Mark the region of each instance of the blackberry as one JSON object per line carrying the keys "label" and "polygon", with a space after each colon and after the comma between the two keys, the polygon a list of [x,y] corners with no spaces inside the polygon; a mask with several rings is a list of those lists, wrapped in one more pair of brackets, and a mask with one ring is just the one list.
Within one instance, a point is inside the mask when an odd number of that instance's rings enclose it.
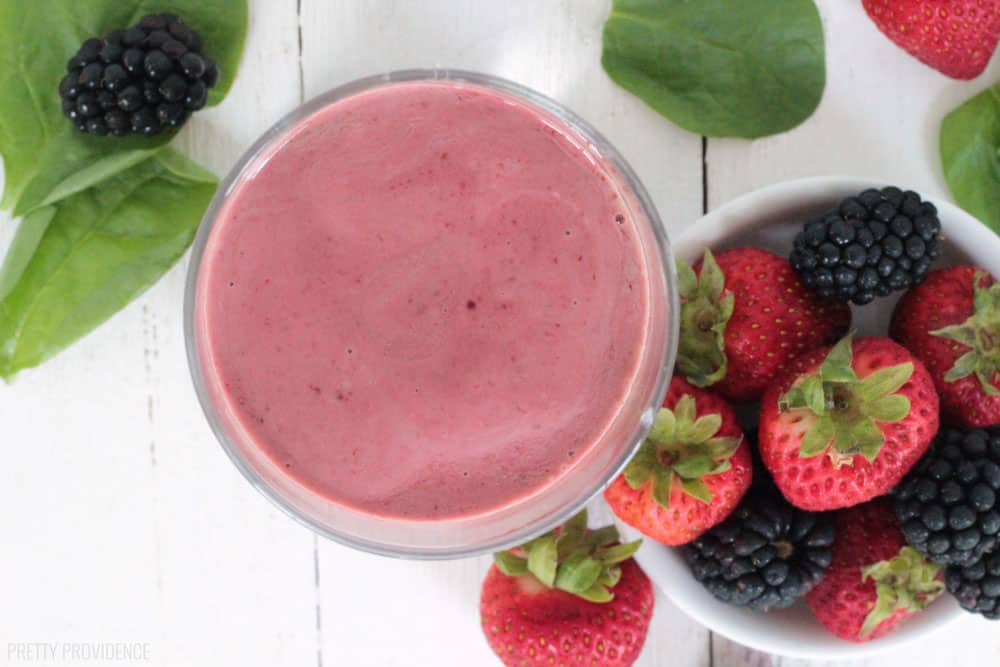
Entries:
{"label": "blackberry", "polygon": [[152,14],[141,19],[138,24],[123,30],[115,30],[100,38],[87,39],[67,63],[67,74],[58,84],[63,112],[79,131],[99,136],[136,134],[155,135],[166,129],[176,129],[207,103],[209,89],[217,84],[219,76],[218,65],[202,53],[202,41],[195,32],[174,14]]}
{"label": "blackberry", "polygon": [[934,205],[923,201],[917,193],[887,186],[881,190],[870,189],[842,201],[837,208],[807,223],[795,239],[790,262],[806,286],[822,297],[852,302],[863,305],[893,292],[916,286],[924,280],[932,263],[940,254],[941,225]]}
{"label": "blackberry", "polygon": [[194,79],[202,76],[206,69],[205,59],[196,53],[189,52],[182,55],[179,59],[179,63],[182,70],[187,77]]}
{"label": "blackberry", "polygon": [[167,39],[161,47],[162,51],[172,59],[178,60],[183,56],[187,54],[188,50],[186,46],[180,42],[174,39]]}
{"label": "blackberry", "polygon": [[122,63],[129,74],[136,75],[140,73],[144,65],[145,57],[145,52],[138,48],[130,48],[122,54],[121,59]]}
{"label": "blackberry", "polygon": [[158,135],[162,130],[162,125],[160,122],[156,111],[149,107],[145,107],[131,115],[130,119],[131,123],[131,128],[134,133],[140,133],[149,136]]}
{"label": "blackberry", "polygon": [[76,102],[77,111],[82,118],[89,118],[100,114],[100,105],[95,95],[88,93],[84,93],[77,97]]}
{"label": "blackberry", "polygon": [[179,103],[173,104],[164,104],[159,106],[157,112],[160,123],[170,127],[177,127],[186,120],[187,112],[183,104]]}
{"label": "blackberry", "polygon": [[779,496],[762,489],[751,492],[731,516],[702,535],[684,548],[685,556],[695,578],[716,598],[727,603],[763,611],[788,607],[814,587],[822,579],[825,569],[831,564],[834,526],[829,516],[802,511],[792,506]]}
{"label": "blackberry", "polygon": [[146,45],[155,49],[160,49],[166,42],[171,40],[170,34],[164,30],[153,30],[149,35],[146,41]]}
{"label": "blackberry", "polygon": [[98,103],[102,110],[107,111],[117,108],[118,101],[116,96],[108,90],[100,90],[96,96]]}
{"label": "blackberry", "polygon": [[942,428],[929,451],[902,481],[895,491],[897,515],[907,541],[932,560],[947,565],[968,565],[1000,545],[1000,425],[984,429],[963,430],[947,427]]}
{"label": "blackberry", "polygon": [[120,109],[127,112],[137,111],[143,107],[144,100],[142,91],[134,85],[124,88],[117,96],[117,104]]}
{"label": "blackberry", "polygon": [[983,615],[987,619],[1000,620],[1000,551],[986,555],[967,566],[949,566],[945,573],[945,583],[948,590],[965,610]]}
{"label": "blackberry", "polygon": [[207,88],[203,83],[199,81],[190,86],[184,99],[185,106],[190,110],[202,109],[207,101],[207,96],[208,92]]}
{"label": "blackberry", "polygon": [[144,67],[146,75],[151,79],[158,80],[164,79],[169,75],[173,68],[173,61],[165,52],[155,49],[148,52],[144,61]]}
{"label": "blackberry", "polygon": [[94,135],[101,136],[107,135],[109,130],[104,120],[100,118],[92,118],[87,121],[87,132]]}
{"label": "blackberry", "polygon": [[188,82],[181,74],[173,73],[166,77],[160,84],[158,90],[161,96],[169,102],[175,102],[184,99],[188,92]]}

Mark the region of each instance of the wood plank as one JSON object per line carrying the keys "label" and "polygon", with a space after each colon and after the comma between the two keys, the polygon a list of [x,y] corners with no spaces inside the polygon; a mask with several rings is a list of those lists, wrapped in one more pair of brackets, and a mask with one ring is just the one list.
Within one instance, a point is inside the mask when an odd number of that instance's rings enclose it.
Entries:
{"label": "wood plank", "polygon": [[[611,82],[600,67],[600,30],[609,7],[604,0],[513,1],[498,3],[473,0],[429,0],[417,3],[400,0],[370,0],[366,2],[302,0],[303,68],[307,98],[355,78],[396,69],[420,67],[449,67],[482,71],[519,81],[568,105],[606,134],[640,173],[669,226],[695,219],[701,212],[701,138],[679,131]],[[328,664],[348,655],[356,638],[384,633],[391,639],[367,644],[364,652],[351,653],[353,666],[418,664],[485,665],[495,664],[478,627],[478,589],[489,563],[488,557],[452,563],[407,563],[368,556],[322,541],[319,550],[323,629],[323,654]],[[646,650],[637,666],[708,665],[708,633],[661,598]]]}
{"label": "wood plank", "polygon": [[[0,451],[0,487],[3,491],[0,530],[7,536],[0,585],[6,604],[0,606],[0,638],[6,641],[123,641],[148,643],[152,665],[233,664],[251,665],[310,664],[315,661],[316,647],[312,535],[280,514],[242,479],[216,443],[195,400],[185,360],[181,309],[186,262],[182,262],[149,292],[100,329],[42,368],[24,373],[12,386],[0,385],[0,415],[8,434]],[[296,1],[254,0],[245,63],[230,96],[221,107],[198,114],[180,138],[180,148],[221,174],[268,125],[300,101]]]}
{"label": "wood plank", "polygon": [[[162,638],[168,664],[313,664],[317,650],[312,534],[277,510],[242,478],[219,447],[200,414],[187,372],[180,310],[186,266],[171,273],[152,295],[145,322],[150,410],[150,447],[156,448],[153,478],[162,589],[161,621],[170,632]],[[222,105],[198,116],[181,138],[184,151],[222,175],[262,132],[302,101],[298,67],[298,15],[295,0],[256,0],[251,3],[251,25],[243,64],[233,90]]]}

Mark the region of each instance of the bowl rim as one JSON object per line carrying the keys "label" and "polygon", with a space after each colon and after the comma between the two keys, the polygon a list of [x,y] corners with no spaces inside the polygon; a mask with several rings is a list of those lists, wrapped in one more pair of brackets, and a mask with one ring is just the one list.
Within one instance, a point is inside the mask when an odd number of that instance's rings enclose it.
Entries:
{"label": "bowl rim", "polygon": [[[736,623],[722,623],[690,595],[678,595],[659,577],[650,574],[651,579],[669,600],[684,613],[711,631],[740,644],[762,652],[800,659],[823,660],[861,659],[885,653],[937,633],[959,620],[971,617],[952,600],[941,600],[938,604],[948,603],[929,627],[920,627],[920,633],[907,633],[905,624],[898,632],[873,642],[859,643],[841,641],[836,645],[816,646],[805,641],[791,642],[778,636],[764,634]],[[833,175],[801,178],[778,182],[747,192],[717,207],[674,236],[674,251],[677,258],[684,258],[691,246],[703,246],[719,243],[719,238],[754,228],[755,223],[746,219],[742,212],[755,208],[775,209],[805,204],[811,199],[829,196],[831,191],[860,192],[868,188],[880,188],[888,186],[887,182],[872,178]],[[962,230],[951,238],[961,237],[963,249],[973,244],[1000,246],[1000,239],[979,220],[953,203],[921,193],[921,197],[935,205],[942,217]],[[650,549],[661,548],[675,549],[646,539],[635,557],[647,573],[660,571],[660,567],[651,567]],[[643,537],[641,533],[615,517],[615,521],[624,536],[634,539]],[[698,591],[708,599],[710,594],[699,587]],[[735,220],[726,220],[735,215],[740,217]]]}
{"label": "bowl rim", "polygon": [[[185,348],[189,372],[202,412],[222,450],[247,481],[281,511],[316,534],[345,546],[377,555],[418,560],[441,560],[473,557],[516,546],[565,522],[595,497],[622,471],[652,426],[652,416],[666,394],[676,356],[679,331],[675,265],[667,229],[645,185],[620,151],[595,127],[560,102],[519,83],[489,74],[452,68],[398,69],[351,80],[334,87],[296,106],[263,132],[239,157],[221,181],[201,221],[192,248],[187,272],[183,307]],[[643,215],[652,241],[648,255],[657,259],[663,271],[650,271],[649,282],[662,281],[663,307],[671,320],[664,330],[663,350],[651,345],[649,352],[664,361],[657,370],[649,401],[617,457],[609,465],[607,471],[581,489],[575,500],[518,528],[471,545],[452,546],[400,545],[379,539],[375,530],[361,537],[336,528],[303,509],[264,478],[241,453],[226,430],[207,386],[207,375],[197,346],[196,321],[197,291],[200,271],[210,234],[229,194],[260,155],[306,118],[337,101],[375,88],[422,81],[447,81],[488,89],[513,97],[560,120],[606,160],[635,199],[636,211]]]}

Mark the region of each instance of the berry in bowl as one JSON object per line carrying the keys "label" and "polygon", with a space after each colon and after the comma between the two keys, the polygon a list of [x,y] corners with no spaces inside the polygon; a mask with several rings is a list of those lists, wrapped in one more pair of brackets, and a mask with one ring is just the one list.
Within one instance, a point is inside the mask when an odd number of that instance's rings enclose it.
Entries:
{"label": "berry in bowl", "polygon": [[647,538],[635,557],[651,578],[681,609],[719,634],[766,652],[812,659],[855,658],[887,650],[934,631],[963,616],[963,609],[992,619],[1000,615],[1000,363],[994,342],[1000,334],[1000,292],[992,276],[1000,275],[1000,238],[958,207],[895,187],[844,178],[815,178],[781,184],[744,196],[711,213],[682,234],[677,244],[681,331],[675,376],[648,438],[604,495],[626,539]]}

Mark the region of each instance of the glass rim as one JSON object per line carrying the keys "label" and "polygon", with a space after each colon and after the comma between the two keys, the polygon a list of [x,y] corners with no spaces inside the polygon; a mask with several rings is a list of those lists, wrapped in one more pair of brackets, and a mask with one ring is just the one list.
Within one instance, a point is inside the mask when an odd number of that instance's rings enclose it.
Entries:
{"label": "glass rim", "polygon": [[230,460],[248,482],[288,516],[315,533],[336,543],[376,555],[417,560],[446,560],[479,556],[519,545],[560,525],[578,512],[620,474],[646,437],[652,424],[637,423],[629,442],[610,468],[609,474],[585,489],[574,502],[540,520],[488,541],[459,548],[416,547],[404,548],[339,532],[302,511],[263,478],[236,447],[224,427],[206,385],[205,370],[196,344],[195,325],[196,296],[201,265],[209,238],[219,214],[231,191],[254,161],[288,131],[311,115],[340,100],[365,91],[399,83],[426,81],[451,81],[485,87],[503,92],[552,114],[579,135],[615,168],[623,184],[632,191],[655,243],[656,252],[663,269],[660,275],[671,320],[666,328],[662,364],[657,373],[652,399],[647,409],[655,409],[662,405],[672,376],[679,337],[679,299],[676,288],[676,274],[670,243],[665,228],[651,197],[630,165],[612,144],[589,123],[560,103],[519,83],[484,73],[450,68],[396,70],[352,80],[317,95],[282,116],[242,153],[221,181],[200,223],[192,247],[186,279],[184,301],[184,338],[189,371],[203,413],[216,439]]}

